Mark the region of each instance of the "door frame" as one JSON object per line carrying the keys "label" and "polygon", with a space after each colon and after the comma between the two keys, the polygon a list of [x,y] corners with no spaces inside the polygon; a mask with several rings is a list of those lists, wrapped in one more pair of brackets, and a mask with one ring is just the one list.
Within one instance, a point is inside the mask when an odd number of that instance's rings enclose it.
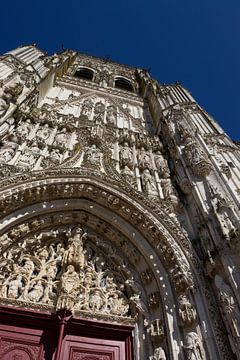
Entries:
{"label": "door frame", "polygon": [[[6,306],[0,306],[0,329],[7,331],[13,331],[13,329],[21,328],[33,330],[33,332],[38,331],[41,336],[41,342],[47,341],[45,345],[50,348],[48,349],[51,353],[53,359],[54,350],[57,346],[59,325],[58,317],[56,313],[50,313],[49,311],[28,309],[30,310]],[[95,320],[83,318],[83,317],[74,315],[68,322],[66,327],[65,336],[75,336],[107,340],[111,341],[122,341],[125,345],[125,354],[126,360],[133,360],[133,334],[134,326],[132,325],[119,324],[102,320]],[[51,347],[47,343],[49,336],[45,333],[51,334]]]}

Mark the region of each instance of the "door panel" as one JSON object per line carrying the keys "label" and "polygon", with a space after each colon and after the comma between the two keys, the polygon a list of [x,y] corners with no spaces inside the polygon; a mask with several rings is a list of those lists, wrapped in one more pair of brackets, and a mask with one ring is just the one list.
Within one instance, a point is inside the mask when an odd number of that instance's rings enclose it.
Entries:
{"label": "door panel", "polygon": [[125,346],[125,342],[123,341],[110,340],[93,338],[89,338],[77,336],[66,336],[63,343],[61,355],[61,360],[125,360],[125,353],[126,351]]}
{"label": "door panel", "polygon": [[0,335],[0,360],[43,360],[44,358],[43,346],[40,342],[42,332],[31,329],[24,329],[16,327],[5,326],[1,326]]}

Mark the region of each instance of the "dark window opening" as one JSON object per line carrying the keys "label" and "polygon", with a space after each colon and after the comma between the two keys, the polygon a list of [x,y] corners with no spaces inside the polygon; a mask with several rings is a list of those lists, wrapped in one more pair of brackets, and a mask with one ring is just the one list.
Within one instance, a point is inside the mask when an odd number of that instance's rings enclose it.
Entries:
{"label": "dark window opening", "polygon": [[74,76],[79,78],[87,80],[92,81],[94,73],[93,70],[86,68],[80,68],[75,72]]}
{"label": "dark window opening", "polygon": [[116,78],[115,81],[115,87],[121,89],[129,91],[133,91],[133,87],[130,81],[124,78]]}

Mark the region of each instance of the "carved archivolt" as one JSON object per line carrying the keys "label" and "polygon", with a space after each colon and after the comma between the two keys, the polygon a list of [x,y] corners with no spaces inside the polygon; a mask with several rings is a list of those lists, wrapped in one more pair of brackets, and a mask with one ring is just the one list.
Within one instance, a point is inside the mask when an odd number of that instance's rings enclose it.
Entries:
{"label": "carved archivolt", "polygon": [[[163,260],[167,269],[169,269],[177,293],[185,292],[193,286],[193,281],[189,264],[186,260],[182,252],[181,248],[177,245],[177,241],[170,235],[174,230],[174,225],[171,229],[170,234],[167,229],[173,222],[166,213],[161,212],[165,217],[161,218],[162,224],[157,217],[150,213],[147,215],[146,207],[143,212],[140,204],[134,203],[130,198],[127,202],[122,198],[123,192],[116,192],[114,196],[111,190],[111,193],[107,187],[100,189],[92,178],[89,184],[85,179],[83,183],[71,182],[69,178],[66,184],[60,183],[58,178],[58,183],[53,183],[51,179],[48,184],[45,179],[44,184],[25,189],[19,192],[13,203],[11,198],[16,195],[12,194],[6,204],[7,197],[4,201],[3,211],[9,207],[24,204],[29,204],[55,199],[88,198],[101,205],[105,206],[118,214],[129,222],[140,231],[157,250],[160,256]],[[176,227],[179,242],[182,238],[186,243],[186,239],[181,231]]]}

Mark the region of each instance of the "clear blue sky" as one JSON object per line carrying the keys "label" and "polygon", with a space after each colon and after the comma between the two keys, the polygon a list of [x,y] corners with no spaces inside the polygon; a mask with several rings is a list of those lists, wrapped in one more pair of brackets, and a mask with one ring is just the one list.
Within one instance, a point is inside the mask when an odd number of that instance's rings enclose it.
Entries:
{"label": "clear blue sky", "polygon": [[35,43],[50,54],[61,50],[61,45],[67,48],[97,56],[104,57],[108,56],[113,60],[133,66],[151,68],[151,75],[163,83],[172,83],[178,80],[189,90],[202,107],[210,113],[233,139],[240,140],[240,93],[239,89],[240,81],[240,0],[129,0],[47,0],[36,1],[34,0],[8,1],[1,2],[1,28],[0,54],[23,44]]}

